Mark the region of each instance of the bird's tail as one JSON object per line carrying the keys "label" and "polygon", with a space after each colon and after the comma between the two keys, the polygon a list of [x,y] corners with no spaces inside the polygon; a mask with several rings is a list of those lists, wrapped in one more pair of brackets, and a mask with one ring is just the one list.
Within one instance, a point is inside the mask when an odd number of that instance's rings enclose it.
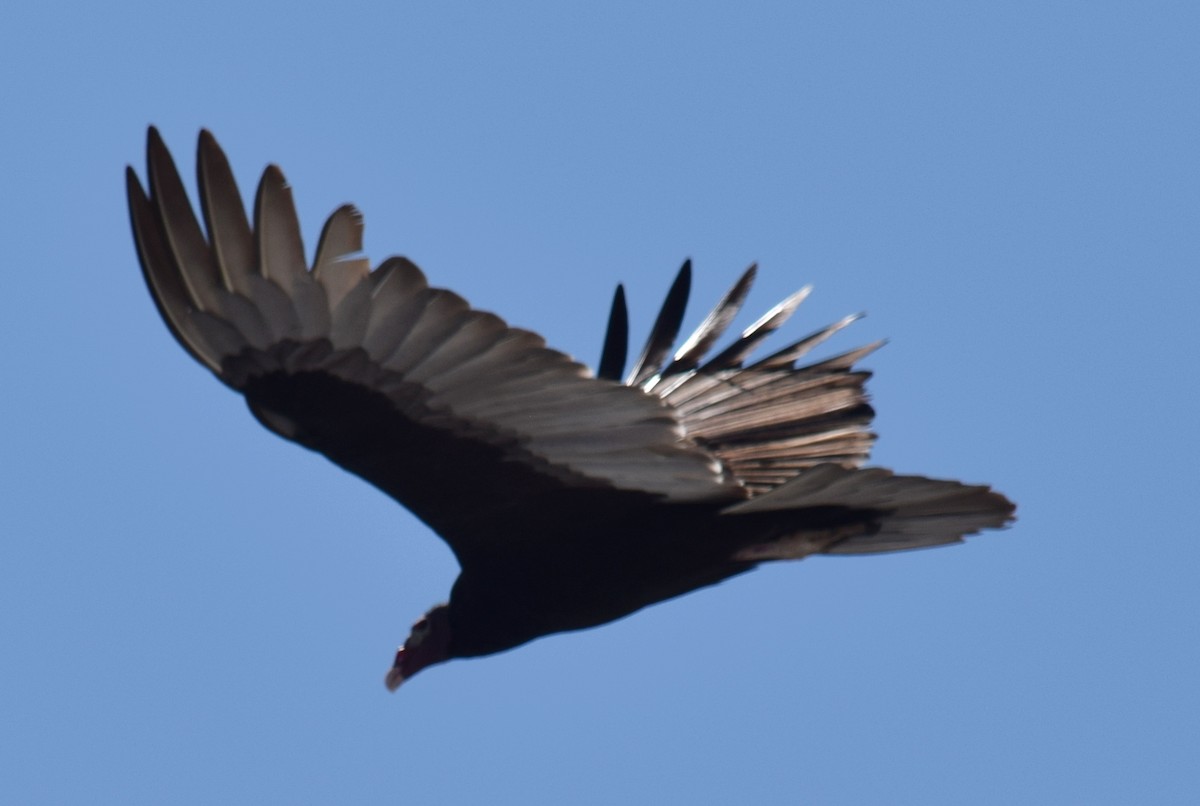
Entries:
{"label": "bird's tail", "polygon": [[[932,547],[961,541],[964,536],[989,528],[1001,528],[1011,521],[1016,507],[1007,498],[985,486],[972,486],[953,481],[896,475],[883,468],[850,469],[836,464],[823,464],[807,470],[776,489],[727,508],[722,513],[731,517],[774,514],[780,517],[779,537],[742,548],[737,559],[752,561],[795,559],[815,553],[838,554],[864,554]],[[786,528],[793,515],[799,528]],[[813,529],[813,522],[824,524]]]}

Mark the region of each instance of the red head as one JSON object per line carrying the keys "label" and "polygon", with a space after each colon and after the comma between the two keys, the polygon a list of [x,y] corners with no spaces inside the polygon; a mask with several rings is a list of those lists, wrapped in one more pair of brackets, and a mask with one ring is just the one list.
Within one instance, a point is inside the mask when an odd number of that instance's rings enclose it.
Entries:
{"label": "red head", "polygon": [[393,667],[388,673],[385,679],[385,684],[390,691],[394,691],[405,681],[424,668],[450,659],[450,649],[451,633],[449,619],[449,605],[442,604],[434,607],[414,624],[406,642],[396,653]]}

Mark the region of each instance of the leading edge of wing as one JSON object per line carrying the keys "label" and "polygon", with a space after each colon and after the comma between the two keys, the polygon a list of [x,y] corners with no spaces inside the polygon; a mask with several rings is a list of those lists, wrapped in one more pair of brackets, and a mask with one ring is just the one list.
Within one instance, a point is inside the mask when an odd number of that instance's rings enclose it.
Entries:
{"label": "leading edge of wing", "polygon": [[554,350],[534,333],[510,327],[496,315],[475,310],[452,291],[429,287],[422,272],[406,258],[389,258],[372,271],[361,255],[362,217],[349,205],[335,211],[324,228],[311,271],[306,264],[290,188],[278,167],[268,166],[259,183],[251,226],[224,154],[208,131],[199,135],[198,173],[206,235],[195,215],[173,161],[156,129],[148,133],[148,196],[131,168],[126,171],[130,212],[141,265],[156,303],[173,334],[189,353],[231,387],[242,391],[256,379],[275,373],[323,373],[386,394],[399,414],[431,427],[461,428],[463,438],[516,446],[564,472],[677,501],[746,497],[711,454],[692,443],[669,408],[652,394],[593,377],[585,366]]}

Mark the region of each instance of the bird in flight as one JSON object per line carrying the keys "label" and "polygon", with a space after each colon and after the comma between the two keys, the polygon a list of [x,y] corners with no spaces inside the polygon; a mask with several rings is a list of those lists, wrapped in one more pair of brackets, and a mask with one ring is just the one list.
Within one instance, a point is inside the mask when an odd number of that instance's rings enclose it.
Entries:
{"label": "bird in flight", "polygon": [[809,290],[787,297],[719,350],[715,349],[749,292],[756,268],[746,271],[681,346],[673,350],[690,290],[690,262],[677,275],[643,348],[627,371],[628,321],[623,289],[617,288],[596,372],[493,314],[476,310],[454,292],[429,286],[423,273],[405,257],[390,257],[373,269],[362,255],[363,218],[350,204],[336,209],[325,224],[309,267],[289,186],[276,165],[264,170],[249,221],[227,159],[210,132],[200,133],[197,163],[202,229],[161,135],[152,127],[147,135],[148,194],[131,166],[126,172],[129,209],[141,267],[160,315],[181,346],[226,385],[243,394],[253,415],[269,430],[321,454],[401,502],[448,543],[462,568],[446,603],[436,605],[415,623],[385,678],[390,690],[434,663],[501,652],[545,635],[602,625],[653,604],[749,571],[760,563],[823,554],[867,554],[944,545],[1012,520],[1015,505],[989,488],[864,467],[874,438],[864,385],[869,373],[854,366],[879,343],[798,367],[798,360],[856,318],[849,317],[752,360],[761,342],[789,319]]}

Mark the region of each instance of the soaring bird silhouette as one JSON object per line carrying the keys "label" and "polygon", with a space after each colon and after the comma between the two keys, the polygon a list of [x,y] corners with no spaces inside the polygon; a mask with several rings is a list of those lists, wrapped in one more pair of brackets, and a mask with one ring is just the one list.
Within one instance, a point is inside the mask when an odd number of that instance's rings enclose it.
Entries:
{"label": "soaring bird silhouette", "polygon": [[422,271],[404,257],[390,257],[373,270],[361,255],[363,219],[351,205],[329,216],[309,269],[289,188],[279,168],[269,165],[259,182],[251,225],[224,153],[206,130],[198,138],[198,184],[207,237],[197,220],[171,157],[156,129],[148,130],[148,197],[132,168],[127,169],[128,202],[141,266],[159,312],[181,346],[227,385],[243,394],[254,417],[274,433],[314,450],[400,501],[448,542],[462,568],[448,601],[418,619],[385,679],[390,690],[432,663],[504,651],[544,635],[601,625],[658,602],[748,571],[761,562],[825,554],[864,554],[943,545],[1011,521],[1015,506],[990,488],[863,467],[874,437],[864,384],[870,374],[853,366],[878,343],[797,368],[796,361],[856,318],[850,316],[748,364],[747,359],[763,339],[785,323],[808,293],[807,288],[785,299],[715,354],[709,355],[745,300],[756,271],[748,269],[682,346],[672,353],[690,288],[690,263],[679,272],[639,357],[626,373],[627,317],[623,289],[618,285],[597,373],[552,349],[538,335],[471,308],[457,293],[428,286]]}

